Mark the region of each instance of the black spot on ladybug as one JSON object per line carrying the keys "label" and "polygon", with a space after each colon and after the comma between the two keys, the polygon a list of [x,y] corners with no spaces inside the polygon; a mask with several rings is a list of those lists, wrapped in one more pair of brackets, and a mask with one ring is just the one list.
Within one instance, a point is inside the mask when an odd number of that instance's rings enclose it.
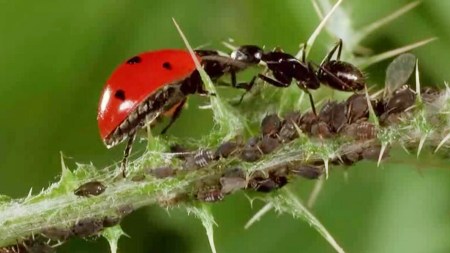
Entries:
{"label": "black spot on ladybug", "polygon": [[123,101],[125,100],[125,94],[124,90],[120,90],[122,89],[118,90],[117,90],[114,95],[115,97]]}
{"label": "black spot on ladybug", "polygon": [[131,58],[127,61],[128,62],[126,63],[131,65],[140,63],[142,61],[141,57],[137,56],[135,56]]}
{"label": "black spot on ladybug", "polygon": [[172,68],[172,64],[171,66],[170,62],[165,62],[162,64],[163,68],[164,68],[168,70],[171,70]]}

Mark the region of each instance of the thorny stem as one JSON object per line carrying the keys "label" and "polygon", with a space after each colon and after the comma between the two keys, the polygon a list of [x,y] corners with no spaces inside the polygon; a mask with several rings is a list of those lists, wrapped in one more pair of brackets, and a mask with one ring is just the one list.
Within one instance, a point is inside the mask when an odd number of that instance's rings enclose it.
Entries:
{"label": "thorny stem", "polygon": [[[217,160],[203,168],[191,171],[183,170],[180,160],[174,157],[175,154],[162,152],[172,142],[155,138],[155,142],[160,142],[159,150],[146,152],[143,156],[133,162],[129,177],[124,180],[114,180],[115,168],[108,168],[101,170],[97,170],[91,165],[81,165],[73,173],[65,168],[60,181],[39,194],[22,199],[4,200],[0,204],[0,245],[4,246],[40,233],[47,228],[53,227],[70,229],[79,219],[106,217],[120,217],[140,207],[156,203],[170,206],[176,204],[188,203],[195,200],[195,193],[201,186],[200,182],[206,178],[218,177],[228,168],[239,166],[249,173],[258,170],[266,170],[288,164],[303,163],[307,160],[316,159],[328,159],[333,160],[346,154],[368,147],[381,140],[385,139],[390,143],[417,145],[422,137],[422,133],[426,128],[428,135],[424,146],[435,147],[441,144],[441,152],[448,152],[450,143],[441,143],[450,130],[449,110],[450,106],[450,90],[444,90],[431,104],[427,104],[404,117],[400,123],[388,126],[380,129],[379,140],[356,141],[351,143],[340,142],[335,140],[323,140],[319,141],[308,138],[300,138],[286,144],[273,154],[264,156],[261,160],[255,163],[242,162],[235,158]],[[108,187],[102,195],[87,198],[74,195],[73,190],[83,183],[92,180],[102,181]],[[157,179],[148,175],[148,168],[154,168],[169,165],[180,170],[177,176],[163,179]],[[436,124],[426,124],[426,122],[435,122]],[[145,179],[138,178],[145,175]]]}
{"label": "thorny stem", "polygon": [[[169,153],[169,146],[174,144],[187,145],[194,149],[214,148],[213,144],[221,142],[224,135],[217,136],[212,132],[207,139],[194,142],[190,140],[163,139],[159,137],[153,137],[146,152],[140,157],[130,163],[130,174],[126,179],[116,180],[119,167],[110,167],[98,170],[92,165],[78,165],[72,172],[62,163],[61,179],[42,192],[22,199],[12,199],[7,196],[0,196],[0,252],[16,252],[14,251],[2,251],[4,246],[13,245],[54,228],[72,233],[80,221],[91,219],[95,221],[102,220],[106,218],[119,219],[140,207],[157,203],[163,206],[186,205],[188,209],[193,205],[198,204],[197,194],[204,186],[204,181],[213,178],[218,179],[226,169],[241,167],[248,176],[255,171],[266,171],[274,168],[304,163],[313,160],[323,160],[338,161],[341,157],[380,143],[411,148],[420,146],[433,148],[437,154],[448,154],[450,147],[450,91],[448,87],[430,101],[424,103],[403,116],[401,121],[379,127],[376,139],[360,141],[344,139],[321,139],[313,138],[301,133],[299,138],[283,145],[273,153],[264,156],[256,162],[244,162],[235,157],[210,162],[207,166],[193,169],[186,166],[186,162],[176,158],[181,154]],[[251,106],[244,106],[235,109],[240,113],[229,110],[229,106],[214,98],[212,108],[219,119],[217,123],[230,134],[239,121],[234,115],[246,119],[259,119],[271,110],[281,112],[286,108],[298,108],[298,95],[294,97],[285,89],[281,100],[271,88],[268,92],[263,92],[248,101]],[[354,29],[348,23],[327,22],[327,30],[337,37],[343,38],[346,43],[348,52],[354,51],[365,35],[415,6],[414,3],[384,19],[355,35]],[[75,196],[73,191],[82,184],[95,180],[101,182],[108,188],[98,196],[84,197]],[[149,169],[169,166],[178,171],[174,177],[156,178]],[[349,19],[348,13],[339,8],[331,18],[344,20]],[[382,55],[377,58],[371,58],[373,63],[387,56]],[[321,5],[326,4],[331,9],[328,0],[320,0]],[[365,66],[370,62],[366,60],[358,66]],[[97,227],[93,234],[97,234],[102,229]],[[338,28],[330,26],[334,23],[339,24]],[[412,45],[417,46],[429,41],[425,41]],[[279,109],[280,101],[284,103],[283,108]],[[351,34],[346,38],[341,34]],[[268,103],[259,103],[263,99]],[[269,203],[269,208],[275,203]]]}

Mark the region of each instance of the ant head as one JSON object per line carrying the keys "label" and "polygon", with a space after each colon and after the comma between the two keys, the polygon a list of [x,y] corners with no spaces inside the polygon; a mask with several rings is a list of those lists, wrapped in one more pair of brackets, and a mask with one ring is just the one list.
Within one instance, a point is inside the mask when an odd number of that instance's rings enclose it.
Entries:
{"label": "ant head", "polygon": [[251,64],[257,64],[259,63],[264,52],[260,47],[253,45],[246,45],[238,48],[234,51],[231,54],[231,58],[235,60]]}

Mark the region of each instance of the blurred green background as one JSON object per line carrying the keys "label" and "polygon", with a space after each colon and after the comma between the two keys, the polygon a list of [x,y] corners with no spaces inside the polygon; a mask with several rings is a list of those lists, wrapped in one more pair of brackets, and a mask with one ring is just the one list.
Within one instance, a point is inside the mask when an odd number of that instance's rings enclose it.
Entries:
{"label": "blurred green background", "polygon": [[[1,101],[0,114],[2,125],[0,129],[0,193],[16,197],[25,197],[31,186],[36,193],[55,179],[60,171],[60,150],[73,159],[67,162],[92,162],[101,167],[121,159],[122,146],[108,151],[103,145],[98,134],[96,118],[97,104],[102,87],[114,67],[123,60],[142,51],[161,48],[184,48],[183,44],[171,21],[171,16],[176,18],[193,46],[209,43],[211,48],[222,48],[220,41],[232,38],[239,44],[253,43],[272,47],[279,46],[290,52],[297,52],[299,42],[304,42],[319,22],[310,2],[297,0],[273,1],[268,0],[228,1],[207,0],[193,1],[144,1],[106,0],[50,1],[0,0],[0,87]],[[434,157],[417,161],[414,155],[401,155],[381,169],[368,161],[352,168],[346,181],[342,172],[335,171],[326,183],[313,211],[347,252],[450,252],[450,161],[439,161]],[[332,248],[306,223],[271,213],[248,230],[243,230],[243,225],[262,204],[256,203],[252,209],[243,194],[237,194],[212,207],[219,225],[215,236],[218,252],[333,252]],[[419,7],[372,35],[364,44],[377,52],[400,46],[429,37],[438,36],[439,40],[413,52],[419,56],[422,82],[443,87],[443,80],[450,80],[449,46],[450,42],[450,1],[425,0]],[[210,252],[207,240],[199,221],[180,210],[171,211],[169,215],[160,207],[150,207],[138,211],[125,219],[123,227],[131,237],[121,239],[120,252]],[[354,26],[360,27],[397,9],[410,2],[399,0],[384,0],[374,1],[346,0],[344,6],[352,11]],[[201,135],[212,124],[207,112],[198,113],[196,106],[191,106],[169,132],[180,136]],[[57,252],[108,252],[108,244],[103,239],[96,241],[74,240],[63,246]],[[372,83],[382,84],[387,61],[367,69]],[[332,41],[326,36],[321,36],[310,57],[319,61]],[[299,180],[292,188],[305,199],[313,183]],[[183,126],[193,118],[198,124],[189,128]]]}

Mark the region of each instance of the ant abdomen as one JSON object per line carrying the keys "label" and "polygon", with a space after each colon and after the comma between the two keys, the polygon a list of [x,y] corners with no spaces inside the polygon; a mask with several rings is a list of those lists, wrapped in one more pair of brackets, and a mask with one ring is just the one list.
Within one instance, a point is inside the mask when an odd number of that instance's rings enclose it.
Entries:
{"label": "ant abdomen", "polygon": [[332,88],[342,91],[358,91],[364,89],[366,80],[364,74],[355,66],[347,62],[334,60],[332,60],[323,64],[318,72],[318,77],[321,82],[326,84]]}

